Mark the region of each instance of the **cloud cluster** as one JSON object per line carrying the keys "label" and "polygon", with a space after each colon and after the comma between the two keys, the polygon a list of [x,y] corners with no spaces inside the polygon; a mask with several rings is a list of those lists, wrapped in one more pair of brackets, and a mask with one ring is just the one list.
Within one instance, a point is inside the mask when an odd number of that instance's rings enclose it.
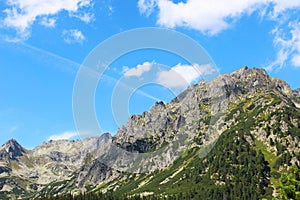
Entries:
{"label": "cloud cluster", "polygon": [[50,0],[52,1],[44,0],[7,0],[7,7],[3,11],[5,15],[4,19],[1,19],[1,26],[5,28],[10,28],[16,30],[17,34],[17,39],[22,40],[26,39],[30,36],[31,30],[31,26],[37,21],[41,24],[47,27],[54,27],[56,20],[55,16],[61,12],[64,11],[68,12],[70,16],[74,15],[86,22],[92,21],[88,17],[89,15],[81,13],[83,9],[91,4],[91,0]]}
{"label": "cloud cluster", "polygon": [[[151,73],[151,76],[156,83],[162,85],[167,88],[185,89],[187,87],[191,84],[199,80],[200,77],[204,78],[205,76],[212,75],[218,72],[216,68],[209,64],[200,65],[198,64],[189,65],[180,63],[168,69],[164,68],[162,69],[154,62],[145,62],[142,64],[140,64],[133,68],[123,67],[123,73],[125,77],[141,77],[147,72]],[[157,68],[156,70],[153,68]]]}
{"label": "cloud cluster", "polygon": [[85,37],[81,31],[77,29],[73,29],[69,30],[64,30],[63,33],[64,41],[69,44],[76,43],[80,43],[84,41],[85,39]]}
{"label": "cloud cluster", "polygon": [[245,0],[241,1],[223,0],[213,0],[209,1],[203,0],[187,0],[185,3],[181,2],[176,3],[170,0],[139,0],[138,5],[140,12],[149,15],[157,8],[159,9],[157,23],[160,25],[171,28],[180,27],[185,27],[197,30],[207,34],[216,34],[228,28],[239,18],[244,15],[249,15],[258,10],[263,10],[268,8],[269,12],[264,12],[270,16],[275,17],[286,10],[293,8],[300,8],[300,1],[296,0]]}
{"label": "cloud cluster", "polygon": [[60,134],[56,134],[52,135],[47,139],[50,140],[67,140],[72,138],[78,135],[79,134],[75,131],[66,131]]}
{"label": "cloud cluster", "polygon": [[278,49],[277,55],[275,60],[267,66],[267,69],[272,70],[277,67],[277,69],[281,69],[289,60],[294,67],[300,67],[300,22],[297,22],[293,21],[288,24],[289,29],[286,31],[279,27],[274,28],[272,32],[275,35],[274,40],[274,44]]}
{"label": "cloud cluster", "polygon": [[133,76],[137,77],[141,76],[144,72],[146,72],[150,70],[154,62],[150,63],[151,62],[145,62],[142,64],[136,65],[138,66],[134,68],[130,68],[126,66],[123,67],[123,72],[125,77],[128,77]]}
{"label": "cloud cluster", "polygon": [[[289,62],[296,67],[300,65],[299,40],[300,42],[299,27],[300,27],[299,18],[295,22],[287,23],[287,21],[291,21],[291,17],[288,11],[293,9],[299,12],[300,8],[300,0],[244,0],[240,1],[224,0],[213,0],[209,1],[203,0],[190,0],[175,2],[171,0],[139,0],[138,5],[140,12],[148,16],[154,13],[158,13],[157,20],[158,25],[170,28],[183,27],[200,31],[201,33],[209,35],[215,35],[233,26],[235,22],[245,15],[250,15],[256,12],[265,20],[274,21],[278,26],[272,31],[274,38],[274,43],[278,50],[277,57],[272,63],[267,66],[268,69],[281,68],[285,63]],[[287,29],[288,33],[283,32]],[[283,26],[284,24],[289,24],[284,27]]]}
{"label": "cloud cluster", "polygon": [[43,17],[41,21],[40,20],[40,24],[46,27],[55,27],[56,20],[53,18],[51,18]]}
{"label": "cloud cluster", "polygon": [[209,64],[201,65],[196,64],[192,65],[183,65],[179,63],[180,64],[178,64],[167,71],[163,71],[159,73],[158,73],[156,81],[160,84],[163,85],[168,88],[184,88],[196,81],[201,77],[208,75],[210,75],[217,72],[216,69]]}

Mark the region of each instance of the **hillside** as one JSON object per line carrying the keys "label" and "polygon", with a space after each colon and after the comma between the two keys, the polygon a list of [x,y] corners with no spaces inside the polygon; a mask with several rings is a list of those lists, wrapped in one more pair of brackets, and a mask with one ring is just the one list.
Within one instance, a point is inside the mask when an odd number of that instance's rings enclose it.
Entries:
{"label": "hillside", "polygon": [[[150,110],[138,115],[132,115],[124,126],[120,127],[116,135],[104,134],[99,137],[89,138],[78,141],[52,141],[43,144],[30,151],[25,149],[14,140],[10,140],[0,148],[0,198],[5,199],[21,197],[34,198],[47,197],[51,199],[51,195],[64,194],[79,195],[84,192],[86,196],[118,199],[135,198],[202,199],[271,199],[275,197],[284,200],[282,185],[286,183],[280,177],[295,167],[300,167],[300,107],[299,90],[292,91],[288,84],[281,80],[271,77],[262,69],[244,67],[237,71],[220,76],[210,82],[202,81],[195,85],[191,86],[169,103],[157,102]],[[287,194],[300,199],[300,184]]]}

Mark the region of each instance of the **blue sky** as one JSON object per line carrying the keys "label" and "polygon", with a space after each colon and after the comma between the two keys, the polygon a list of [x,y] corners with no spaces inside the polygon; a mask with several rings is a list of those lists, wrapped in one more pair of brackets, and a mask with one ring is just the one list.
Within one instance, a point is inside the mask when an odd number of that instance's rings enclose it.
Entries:
{"label": "blue sky", "polygon": [[[27,148],[32,148],[45,140],[63,138],[77,139],[72,110],[72,97],[73,87],[79,67],[92,50],[100,43],[112,36],[127,30],[146,27],[162,27],[177,31],[187,35],[199,43],[206,50],[213,60],[221,74],[236,70],[246,65],[253,67],[263,67],[273,76],[287,81],[293,89],[300,87],[300,11],[300,1],[294,0],[250,0],[238,1],[222,0],[215,1],[195,0],[177,1],[165,0],[143,0],[135,1],[113,0],[55,0],[51,1],[43,0],[19,0],[9,1],[3,0],[0,5],[0,143],[4,143],[7,139],[14,138]],[[106,72],[106,78],[99,83],[95,97],[96,103],[96,113],[104,131],[108,131],[114,134],[117,130],[118,125],[114,120],[111,109],[111,96],[116,82],[121,78],[152,67],[157,63],[165,65],[174,70],[183,70],[183,76],[188,83],[198,80],[188,66],[180,58],[161,51],[144,50],[126,55],[115,61]],[[128,108],[130,113],[139,113],[150,108],[157,100],[169,101],[174,96],[170,90],[154,85],[149,85],[143,87],[131,97]]]}

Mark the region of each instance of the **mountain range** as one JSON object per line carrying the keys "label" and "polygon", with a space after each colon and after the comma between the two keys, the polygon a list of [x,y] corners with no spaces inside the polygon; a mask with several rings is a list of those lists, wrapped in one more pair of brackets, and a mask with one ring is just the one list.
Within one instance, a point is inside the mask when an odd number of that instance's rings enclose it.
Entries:
{"label": "mountain range", "polygon": [[[131,115],[126,124],[119,128],[117,134],[113,136],[108,133],[80,140],[61,140],[45,142],[30,151],[24,148],[13,138],[0,147],[0,199],[68,199],[125,199],[286,199],[300,199],[300,89],[292,90],[287,83],[279,79],[270,77],[264,69],[244,67],[237,71],[219,76],[210,82],[202,81],[188,88],[169,103],[157,102],[150,110],[138,115]],[[285,177],[295,177],[292,181]]]}

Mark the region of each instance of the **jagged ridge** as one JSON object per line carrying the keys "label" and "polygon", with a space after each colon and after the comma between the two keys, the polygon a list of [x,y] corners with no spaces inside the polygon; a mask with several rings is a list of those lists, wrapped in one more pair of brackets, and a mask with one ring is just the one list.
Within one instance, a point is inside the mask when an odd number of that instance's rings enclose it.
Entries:
{"label": "jagged ridge", "polygon": [[[299,164],[299,127],[298,90],[292,91],[286,82],[272,78],[262,69],[245,67],[232,73],[220,76],[208,83],[203,81],[189,88],[169,103],[165,104],[161,102],[155,104],[149,112],[145,112],[141,115],[133,115],[124,126],[119,129],[115,137],[106,134],[100,138],[96,138],[73,142],[65,141],[54,141],[36,148],[30,153],[15,154],[16,159],[27,157],[35,160],[34,166],[39,163],[42,155],[50,158],[42,162],[46,163],[50,162],[52,167],[56,171],[68,171],[67,176],[57,175],[47,183],[43,183],[32,190],[38,192],[34,195],[83,190],[89,190],[102,183],[98,190],[103,191],[115,191],[116,194],[127,193],[132,195],[142,193],[151,194],[151,188],[159,184],[164,188],[173,187],[189,193],[192,188],[197,189],[201,183],[211,183],[210,188],[215,191],[214,185],[230,191],[230,187],[224,178],[229,173],[211,170],[205,171],[206,167],[218,165],[215,160],[225,160],[231,158],[217,154],[223,149],[242,139],[240,143],[247,147],[244,151],[249,151],[255,157],[259,154],[262,164],[257,163],[258,167],[269,167],[271,171],[266,170],[266,178],[260,184],[264,185],[264,191],[259,191],[260,195],[272,195],[270,191],[276,186],[276,181],[270,182],[268,178],[277,179],[269,174],[277,173],[286,168],[285,164]],[[139,160],[129,160],[124,152],[129,152],[128,156],[137,155],[132,153],[158,152],[163,149],[158,156],[154,154],[143,160],[143,166],[134,166]],[[193,187],[184,189],[179,186],[173,186],[178,181],[185,185],[184,179],[194,181]],[[152,190],[158,194],[176,195],[175,189],[162,191]],[[237,151],[237,157],[241,153],[237,146],[232,146],[231,151]],[[58,146],[72,146],[68,149],[61,150]],[[129,172],[143,172],[143,175],[136,174],[132,176]],[[251,194],[256,189],[253,188],[244,193]],[[179,138],[186,135],[191,138],[183,140]],[[213,198],[202,193],[201,198]],[[215,144],[215,148],[209,154],[210,148]],[[209,162],[202,158],[208,153],[207,158]],[[199,174],[206,177],[199,180]],[[14,169],[7,164],[7,169]],[[131,181],[135,181],[135,186],[132,185]],[[55,179],[62,181],[54,183]],[[125,179],[120,184],[119,179]],[[226,196],[233,194],[229,191]],[[70,156],[70,149],[74,151]],[[203,174],[203,170],[210,175]],[[244,162],[249,160],[239,159]],[[234,166],[228,165],[233,170]],[[172,168],[166,168],[171,164]],[[239,165],[240,161],[234,164]],[[283,158],[287,162],[282,162]],[[75,162],[77,167],[73,167]]]}

